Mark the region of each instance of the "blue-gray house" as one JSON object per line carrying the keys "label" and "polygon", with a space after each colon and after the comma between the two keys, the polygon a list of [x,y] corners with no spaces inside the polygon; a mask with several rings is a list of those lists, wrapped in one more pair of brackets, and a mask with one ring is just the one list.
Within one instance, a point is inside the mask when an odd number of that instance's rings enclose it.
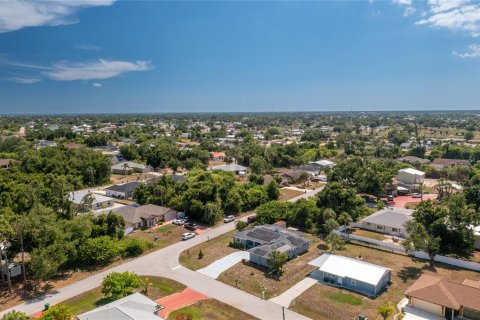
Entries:
{"label": "blue-gray house", "polygon": [[391,269],[343,256],[328,254],[323,254],[318,258],[310,262],[309,264],[318,268],[318,270],[312,272],[311,276],[318,279],[322,282],[345,288],[369,296],[374,297],[381,293],[387,286],[391,278]]}

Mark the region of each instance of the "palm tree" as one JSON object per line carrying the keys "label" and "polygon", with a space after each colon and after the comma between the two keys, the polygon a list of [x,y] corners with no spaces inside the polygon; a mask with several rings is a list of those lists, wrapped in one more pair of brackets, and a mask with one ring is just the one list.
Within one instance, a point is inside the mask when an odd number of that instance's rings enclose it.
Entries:
{"label": "palm tree", "polygon": [[395,309],[391,302],[389,301],[382,305],[381,304],[377,310],[378,314],[384,319],[382,320],[386,320],[395,313]]}

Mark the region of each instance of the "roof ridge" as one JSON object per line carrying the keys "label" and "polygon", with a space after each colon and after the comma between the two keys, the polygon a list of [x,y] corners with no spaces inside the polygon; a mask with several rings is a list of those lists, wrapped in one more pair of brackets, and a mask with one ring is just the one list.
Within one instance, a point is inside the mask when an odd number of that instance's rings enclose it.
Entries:
{"label": "roof ridge", "polygon": [[452,282],[444,279],[442,279],[437,283],[439,287],[446,296],[449,301],[454,305],[459,306],[461,305],[450,292],[445,284],[445,282]]}

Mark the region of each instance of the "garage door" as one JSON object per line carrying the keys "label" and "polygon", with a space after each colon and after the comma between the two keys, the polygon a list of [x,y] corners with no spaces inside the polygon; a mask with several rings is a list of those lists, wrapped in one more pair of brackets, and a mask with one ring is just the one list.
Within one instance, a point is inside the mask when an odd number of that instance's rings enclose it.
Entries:
{"label": "garage door", "polygon": [[419,309],[435,314],[440,315],[442,315],[442,307],[438,305],[432,303],[417,299],[414,298],[413,301],[413,307]]}

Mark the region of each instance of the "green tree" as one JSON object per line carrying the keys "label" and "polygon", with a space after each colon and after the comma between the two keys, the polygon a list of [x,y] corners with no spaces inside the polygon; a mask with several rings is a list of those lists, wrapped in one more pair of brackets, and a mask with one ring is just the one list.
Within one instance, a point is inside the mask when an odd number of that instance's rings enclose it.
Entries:
{"label": "green tree", "polygon": [[244,230],[248,227],[248,223],[245,221],[240,220],[236,222],[236,229],[240,232]]}
{"label": "green tree", "polygon": [[106,235],[101,237],[88,239],[80,246],[79,251],[79,256],[84,266],[98,266],[105,265],[111,262],[118,256],[119,252],[116,242]]}
{"label": "green tree", "polygon": [[267,263],[270,269],[270,273],[274,276],[279,277],[283,274],[283,266],[285,265],[288,260],[288,255],[285,253],[274,250],[270,252],[268,256]]}
{"label": "green tree", "polygon": [[130,272],[126,271],[122,273],[117,272],[113,272],[109,274],[103,279],[102,284],[102,293],[108,298],[112,300],[116,300],[124,297],[133,293],[133,290],[137,288],[142,285],[142,281],[137,274]]}
{"label": "green tree", "polygon": [[427,229],[421,224],[414,220],[410,220],[405,224],[406,230],[409,235],[403,244],[407,252],[424,251],[429,257],[430,261],[430,265],[434,266],[434,260],[440,249],[440,238],[428,233]]}
{"label": "green tree", "polygon": [[40,320],[71,320],[73,316],[73,314],[68,306],[64,305],[55,305],[50,307],[49,308],[49,309],[42,314],[40,318]]}
{"label": "green tree", "polygon": [[336,251],[337,250],[343,248],[346,242],[345,241],[342,236],[336,233],[330,233],[325,237],[325,241],[326,243],[329,247],[331,252],[335,253]]}
{"label": "green tree", "polygon": [[379,306],[377,310],[378,314],[384,319],[382,320],[386,320],[393,315],[395,311],[395,307],[393,305],[390,301],[387,302]]}
{"label": "green tree", "polygon": [[272,179],[267,186],[267,191],[268,199],[271,200],[277,200],[280,194],[280,192],[278,184],[275,179]]}
{"label": "green tree", "polygon": [[32,319],[31,317],[26,314],[22,312],[13,310],[2,316],[1,320],[28,320]]}

